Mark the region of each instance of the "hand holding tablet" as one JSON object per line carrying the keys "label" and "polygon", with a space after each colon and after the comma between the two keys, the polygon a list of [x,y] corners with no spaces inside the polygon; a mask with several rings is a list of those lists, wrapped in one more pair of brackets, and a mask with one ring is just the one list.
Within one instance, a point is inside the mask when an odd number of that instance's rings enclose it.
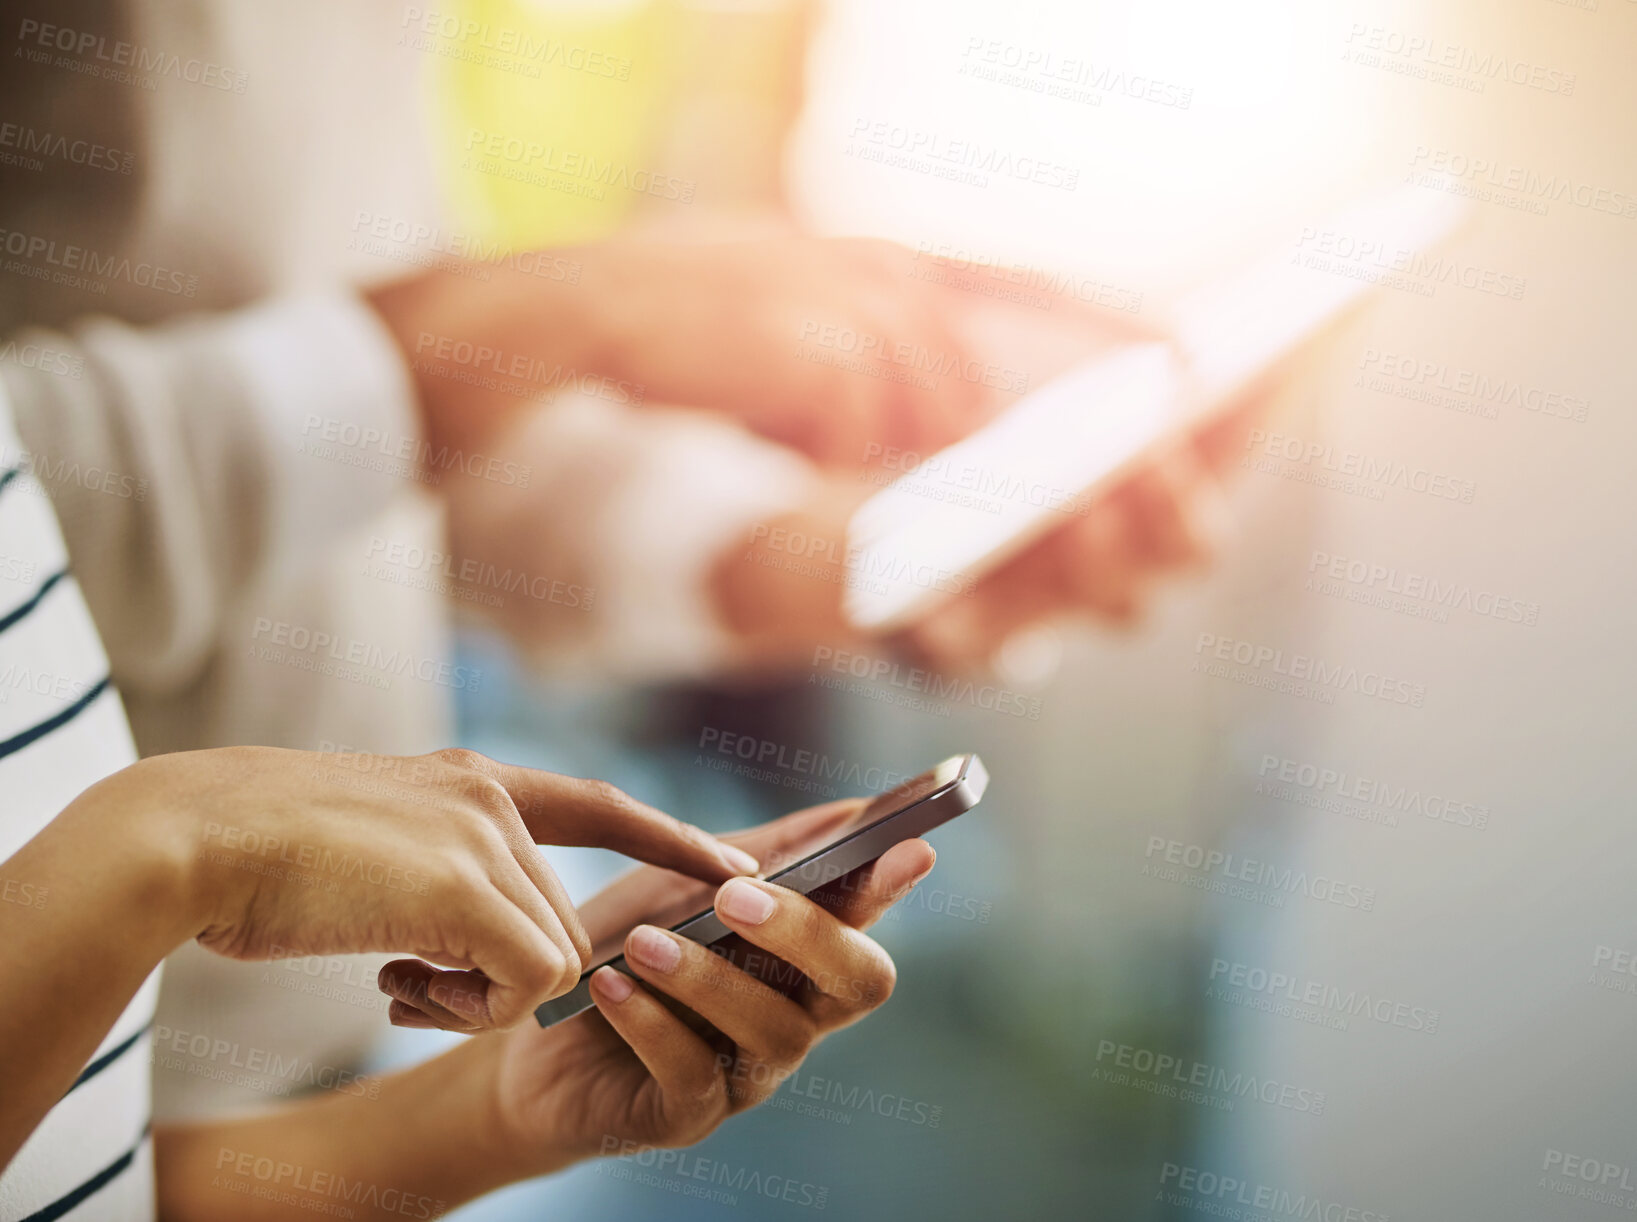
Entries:
{"label": "hand holding tablet", "polygon": [[[988,573],[1078,512],[1127,474],[1205,429],[1370,291],[1384,268],[1412,260],[1450,235],[1467,212],[1463,200],[1406,186],[1355,205],[1244,273],[1185,298],[1172,313],[1167,340],[1133,343],[1098,356],[1028,395],[986,425],[929,458],[862,504],[849,529],[850,580],[844,604],[852,627],[877,634],[910,625],[945,597],[950,584],[929,579],[929,574],[958,574],[966,584]],[[1356,255],[1316,259],[1313,252],[1326,243]]]}

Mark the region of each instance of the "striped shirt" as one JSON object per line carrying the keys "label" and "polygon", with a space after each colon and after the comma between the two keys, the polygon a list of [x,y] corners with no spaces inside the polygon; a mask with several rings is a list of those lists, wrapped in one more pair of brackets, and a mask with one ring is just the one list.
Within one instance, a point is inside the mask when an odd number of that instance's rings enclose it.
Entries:
{"label": "striped shirt", "polygon": [[[0,452],[14,461],[0,469],[0,880],[8,860],[83,790],[137,758],[120,700],[109,678],[109,663],[68,565],[66,550],[45,491],[31,473],[0,392]],[[142,1222],[155,1216],[150,1124],[149,1029],[158,991],[158,970],[142,986],[64,1098],[47,1114],[0,1177],[0,1219],[33,1221],[102,1219]],[[11,902],[45,906],[50,895],[14,887]],[[8,916],[0,905],[0,932]]]}

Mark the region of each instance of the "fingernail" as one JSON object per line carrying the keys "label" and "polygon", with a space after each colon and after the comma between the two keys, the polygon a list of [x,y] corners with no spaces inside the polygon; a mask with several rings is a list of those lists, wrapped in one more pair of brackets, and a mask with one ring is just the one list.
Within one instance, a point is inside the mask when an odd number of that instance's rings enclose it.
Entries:
{"label": "fingernail", "polygon": [[719,913],[742,923],[750,925],[760,925],[772,915],[776,904],[773,897],[751,882],[741,879],[728,881],[718,892],[716,907]]}
{"label": "fingernail", "polygon": [[681,946],[669,935],[652,926],[639,926],[629,935],[626,949],[628,956],[645,966],[657,971],[670,972],[678,966],[681,956]]}
{"label": "fingernail", "polygon": [[629,998],[634,990],[634,985],[630,979],[610,967],[604,966],[594,973],[592,980],[596,991],[609,1001],[617,1004]]}
{"label": "fingernail", "polygon": [[721,855],[730,867],[740,874],[755,875],[760,873],[760,864],[756,858],[738,847],[723,843],[721,847]]}

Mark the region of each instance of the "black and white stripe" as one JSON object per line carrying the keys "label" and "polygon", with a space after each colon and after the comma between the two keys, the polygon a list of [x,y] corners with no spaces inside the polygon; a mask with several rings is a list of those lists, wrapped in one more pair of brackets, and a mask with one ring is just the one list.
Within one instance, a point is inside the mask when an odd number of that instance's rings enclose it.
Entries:
{"label": "black and white stripe", "polygon": [[[0,863],[14,854],[85,788],[134,760],[135,752],[103,649],[75,581],[47,496],[24,465],[0,469],[0,795]],[[56,1219],[153,1219],[154,1202],[150,1123],[150,1028],[159,986],[157,971],[140,989],[69,1090],[33,1132],[0,1178],[0,1219],[52,1222]],[[21,453],[5,403],[0,400],[0,454]]]}

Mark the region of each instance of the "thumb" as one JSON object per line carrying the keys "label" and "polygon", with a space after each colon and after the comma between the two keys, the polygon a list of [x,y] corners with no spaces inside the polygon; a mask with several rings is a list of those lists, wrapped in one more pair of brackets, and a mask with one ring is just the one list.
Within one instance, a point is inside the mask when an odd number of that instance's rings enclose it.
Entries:
{"label": "thumb", "polygon": [[874,861],[812,892],[810,898],[846,924],[861,930],[867,930],[931,871],[936,861],[936,851],[923,839],[911,839],[895,845]]}

